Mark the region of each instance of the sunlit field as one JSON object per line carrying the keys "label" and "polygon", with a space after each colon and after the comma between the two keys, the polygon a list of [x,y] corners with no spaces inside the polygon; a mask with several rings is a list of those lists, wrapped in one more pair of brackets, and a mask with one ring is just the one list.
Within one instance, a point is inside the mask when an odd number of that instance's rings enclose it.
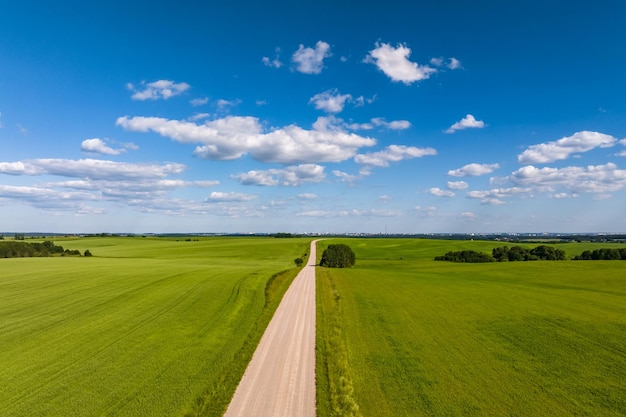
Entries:
{"label": "sunlit field", "polygon": [[308,239],[247,238],[165,239],[138,238],[89,238],[54,241],[68,249],[91,250],[93,257],[67,257],[0,259],[0,416],[161,416],[194,415],[218,416],[223,413],[268,322],[282,295],[297,272],[293,260],[308,251]]}
{"label": "sunlit field", "polygon": [[[349,269],[318,269],[318,416],[366,416],[624,416],[626,412],[626,261],[548,261],[465,264],[432,261],[434,257],[448,251],[471,250],[490,252],[498,243],[486,242],[403,239],[345,239],[321,241],[318,245],[318,255],[330,243],[347,243],[357,255],[356,267]],[[604,244],[574,243],[559,245],[571,257],[587,249],[611,246]]]}

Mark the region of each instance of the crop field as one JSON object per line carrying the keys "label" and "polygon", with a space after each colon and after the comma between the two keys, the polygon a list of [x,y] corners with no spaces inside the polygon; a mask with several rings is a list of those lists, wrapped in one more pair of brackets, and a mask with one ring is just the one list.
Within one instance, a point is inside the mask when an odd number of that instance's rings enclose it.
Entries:
{"label": "crop field", "polygon": [[89,238],[54,241],[66,248],[92,251],[93,257],[65,257],[0,259],[0,415],[6,417],[29,416],[179,416],[184,415],[221,416],[226,407],[267,324],[282,295],[297,272],[293,260],[308,251],[308,240],[263,238],[202,238],[198,239],[128,238]]}
{"label": "crop field", "polygon": [[[356,267],[349,269],[317,268],[318,290],[318,416],[412,417],[421,416],[626,416],[626,261],[548,261],[465,264],[433,261],[434,257],[450,251],[469,250],[488,252],[499,244],[494,242],[403,239],[337,239],[318,242],[318,255],[330,243],[346,243],[356,252]],[[589,249],[612,246],[606,244],[572,243],[559,245],[570,257]]]}

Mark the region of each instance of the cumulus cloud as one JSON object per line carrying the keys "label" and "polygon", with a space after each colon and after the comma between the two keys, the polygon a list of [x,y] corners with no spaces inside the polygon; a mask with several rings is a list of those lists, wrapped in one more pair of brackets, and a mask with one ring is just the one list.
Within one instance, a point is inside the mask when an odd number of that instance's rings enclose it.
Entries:
{"label": "cumulus cloud", "polygon": [[523,194],[527,194],[531,192],[531,188],[510,187],[512,188],[495,188],[490,190],[476,191],[469,191],[466,195],[468,198],[481,200],[481,204],[486,205],[500,205],[505,203],[502,199],[511,197],[516,195]]}
{"label": "cumulus cloud", "polygon": [[34,159],[15,162],[0,162],[0,174],[37,176],[38,175],[53,175],[67,177],[113,180],[129,180],[138,179],[161,178],[174,174],[179,174],[185,169],[185,165],[174,163],[160,164],[140,164],[117,162],[105,160],[83,159],[79,160],[59,159]]}
{"label": "cumulus cloud", "polygon": [[531,146],[518,156],[518,162],[524,164],[535,164],[552,162],[559,160],[567,159],[571,154],[586,152],[598,147],[605,148],[614,146],[618,139],[613,136],[597,132],[587,131],[580,131],[571,136],[562,138],[558,140]]}
{"label": "cumulus cloud", "polygon": [[126,144],[121,148],[116,149],[111,147],[106,144],[106,142],[98,138],[93,138],[84,140],[81,144],[81,151],[91,153],[106,155],[110,155],[115,156],[125,152],[130,149],[130,150],[134,150],[138,149],[136,145],[132,144]]}
{"label": "cumulus cloud", "polygon": [[205,98],[197,98],[190,100],[190,104],[193,106],[201,106],[207,104],[209,100],[208,97],[203,97]]}
{"label": "cumulus cloud", "polygon": [[231,176],[234,179],[244,185],[275,186],[297,186],[303,183],[319,183],[325,179],[324,167],[316,164],[302,164],[297,166],[291,166],[284,169],[254,170],[244,173]]}
{"label": "cumulus cloud", "polygon": [[343,111],[346,102],[350,102],[352,100],[352,96],[348,94],[341,95],[337,89],[333,89],[315,95],[309,100],[309,104],[314,104],[316,109],[324,111],[328,113],[337,113]]}
{"label": "cumulus cloud", "polygon": [[330,45],[327,43],[319,40],[316,44],[314,49],[300,44],[299,48],[293,55],[291,59],[295,66],[297,71],[307,74],[318,74],[322,72],[323,67],[323,60],[331,56],[330,49]]}
{"label": "cumulus cloud", "polygon": [[454,192],[440,189],[441,188],[433,187],[435,188],[430,188],[427,192],[432,195],[440,197],[446,197],[448,198],[456,196]]}
{"label": "cumulus cloud", "polygon": [[317,194],[309,193],[302,193],[304,194],[299,194],[297,197],[302,200],[315,200],[318,198]]}
{"label": "cumulus cloud", "polygon": [[447,182],[447,187],[450,189],[456,190],[460,190],[467,189],[469,185],[467,182],[461,181],[456,181],[452,182],[451,181]]}
{"label": "cumulus cloud", "polygon": [[216,101],[216,105],[217,109],[221,111],[225,111],[240,104],[241,104],[241,100],[230,100],[220,99]]}
{"label": "cumulus cloud", "polygon": [[162,99],[166,100],[174,96],[179,95],[186,91],[190,88],[190,85],[184,82],[179,83],[169,80],[160,80],[149,83],[142,82],[141,84],[142,90],[137,89],[132,83],[127,84],[127,88],[135,93],[130,97],[134,100],[138,100],[142,101],[147,100],[155,100]]}
{"label": "cumulus cloud", "polygon": [[74,211],[76,215],[83,215],[87,213],[97,214],[105,211],[102,207],[85,206],[86,201],[101,203],[112,202],[142,208],[152,207],[160,200],[164,205],[169,193],[175,189],[195,187],[204,188],[218,185],[219,181],[190,181],[166,178],[182,172],[183,165],[176,166],[139,164],[125,164],[108,161],[80,160],[44,160],[40,159],[14,163],[0,162],[0,173],[16,175],[53,175],[69,177],[69,180],[43,183],[28,187],[0,186],[0,200],[12,200],[46,210],[61,211]]}
{"label": "cumulus cloud", "polygon": [[464,212],[460,214],[460,218],[461,218],[465,220],[473,221],[477,219],[478,217],[478,215],[472,212]]}
{"label": "cumulus cloud", "polygon": [[435,66],[438,67],[444,67],[453,70],[462,68],[461,61],[453,57],[446,59],[442,57],[434,57],[436,58],[431,58],[430,63]]}
{"label": "cumulus cloud", "polygon": [[416,206],[415,209],[416,213],[421,217],[431,217],[435,215],[436,211],[437,210],[435,206],[421,207],[423,206]]}
{"label": "cumulus cloud", "polygon": [[454,123],[451,127],[446,130],[445,129],[445,133],[451,134],[458,130],[470,128],[484,128],[486,124],[482,121],[476,120],[474,116],[468,113],[463,119],[458,122]]}
{"label": "cumulus cloud", "polygon": [[376,48],[370,51],[363,62],[374,64],[380,70],[395,82],[402,82],[408,85],[414,82],[428,79],[432,74],[437,72],[437,70],[428,66],[422,66],[409,60],[411,53],[411,49],[401,43],[395,48],[389,44],[385,43],[376,43]]}
{"label": "cumulus cloud", "polygon": [[515,171],[506,179],[511,181],[514,185],[525,187],[532,187],[540,191],[552,192],[559,188],[564,188],[575,193],[607,193],[621,190],[626,187],[626,170],[618,169],[616,165],[612,163],[608,163],[604,165],[581,167],[552,168],[552,167],[537,168],[531,165],[523,167]]}
{"label": "cumulus cloud", "polygon": [[359,176],[354,175],[341,171],[337,170],[333,170],[332,172],[335,177],[338,177],[340,182],[344,182],[351,183],[359,179]]}
{"label": "cumulus cloud", "polygon": [[276,48],[275,51],[275,57],[274,59],[264,56],[262,59],[263,64],[266,66],[274,68],[279,68],[283,66],[283,64],[280,60],[280,52],[281,52],[280,48]]}
{"label": "cumulus cloud", "polygon": [[372,153],[356,155],[354,159],[356,163],[372,167],[388,167],[391,162],[398,162],[405,159],[419,158],[424,156],[435,155],[437,154],[436,150],[432,148],[421,148],[399,145],[391,145],[381,151]]}
{"label": "cumulus cloud", "polygon": [[370,98],[365,98],[364,96],[360,96],[354,99],[355,107],[362,107],[366,104],[371,104],[375,102],[377,98],[376,94]]}
{"label": "cumulus cloud", "polygon": [[312,210],[299,213],[296,216],[305,217],[374,217],[396,217],[401,216],[403,212],[396,210],[391,210],[369,209],[365,210],[353,209],[348,210],[338,210],[334,211],[322,210]]}
{"label": "cumulus cloud", "polygon": [[457,59],[453,57],[452,57],[450,58],[449,59],[447,65],[446,63],[447,68],[451,69],[453,70],[462,68],[461,62]]}
{"label": "cumulus cloud", "polygon": [[253,200],[259,196],[254,195],[232,192],[213,192],[207,197],[206,202],[243,202]]}
{"label": "cumulus cloud", "polygon": [[470,176],[479,176],[488,174],[499,168],[499,164],[484,164],[472,163],[455,170],[449,170],[448,173],[449,176],[461,177]]}
{"label": "cumulus cloud", "polygon": [[388,122],[383,118],[372,118],[370,123],[374,126],[379,127],[383,127],[387,128],[391,130],[403,130],[407,129],[411,127],[411,123],[406,120],[399,120]]}
{"label": "cumulus cloud", "polygon": [[354,131],[361,130],[371,130],[376,127],[385,128],[391,130],[404,130],[411,127],[411,123],[406,120],[397,120],[388,122],[383,118],[379,117],[373,118],[368,122],[364,123],[347,123],[344,119],[331,115],[329,116],[320,116],[313,125],[313,129],[321,131],[335,131],[350,130]]}
{"label": "cumulus cloud", "polygon": [[203,159],[218,160],[230,160],[239,158],[248,153],[255,159],[264,162],[275,162],[285,164],[327,162],[340,162],[353,157],[361,147],[375,146],[376,140],[340,131],[328,131],[308,130],[292,125],[264,133],[258,118],[231,116],[220,119],[208,121],[201,125],[184,121],[152,117],[124,117],[118,118],[116,124],[129,131],[146,132],[152,131],[181,143],[199,143],[193,154]]}

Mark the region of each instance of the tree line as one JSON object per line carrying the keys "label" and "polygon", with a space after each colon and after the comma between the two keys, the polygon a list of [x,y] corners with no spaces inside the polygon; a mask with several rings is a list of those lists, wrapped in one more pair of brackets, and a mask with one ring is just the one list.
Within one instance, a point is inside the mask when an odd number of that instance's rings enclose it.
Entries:
{"label": "tree line", "polygon": [[[520,246],[503,246],[494,248],[491,254],[469,250],[459,251],[451,251],[442,256],[434,257],[438,261],[464,262],[471,263],[496,262],[531,261],[542,260],[555,261],[568,259],[564,250],[545,245],[541,245],[531,249]],[[583,253],[572,258],[574,260],[626,260],[626,248],[617,249],[613,248],[600,248],[602,249],[588,250],[584,251]]]}
{"label": "tree line", "polygon": [[[73,250],[65,249],[61,246],[56,245],[51,241],[47,241],[34,243],[18,241],[2,241],[0,244],[0,258],[33,257],[64,256],[81,256],[81,252],[78,250]],[[91,252],[87,249],[83,254],[83,256],[92,256]]]}
{"label": "tree line", "polygon": [[515,246],[509,247],[507,246],[497,247],[493,249],[491,254],[469,250],[461,251],[451,251],[442,256],[435,257],[435,260],[440,261],[463,262],[473,263],[496,262],[531,261],[540,260],[566,260],[566,252],[561,249],[556,249],[550,246],[545,245],[541,245],[531,249],[520,246]]}
{"label": "tree line", "polygon": [[626,260],[626,248],[614,249],[616,248],[603,248],[601,249],[591,250],[587,250],[581,253],[583,254],[577,256],[572,259],[576,260]]}

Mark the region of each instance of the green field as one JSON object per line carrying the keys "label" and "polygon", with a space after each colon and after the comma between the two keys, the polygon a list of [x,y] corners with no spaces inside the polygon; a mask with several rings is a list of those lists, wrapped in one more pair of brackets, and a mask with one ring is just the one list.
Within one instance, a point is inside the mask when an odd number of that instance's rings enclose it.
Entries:
{"label": "green field", "polygon": [[[493,242],[447,241],[408,239],[324,240],[318,244],[318,255],[330,243],[347,243],[357,254],[356,267],[349,269],[318,268],[318,416],[412,417],[420,416],[626,416],[626,261],[551,261],[463,264],[433,261],[434,257],[450,251],[473,250],[488,252],[498,244]],[[571,243],[557,246],[573,256],[587,249],[611,246],[605,244]]]}
{"label": "green field", "polygon": [[[0,415],[4,417],[25,416],[167,416],[187,415],[220,416],[225,409],[263,331],[282,295],[296,272],[293,260],[308,251],[308,239],[242,238],[209,238],[196,241],[131,237],[125,238],[89,238],[54,241],[66,248],[92,251],[95,257],[68,257],[0,259]],[[273,278],[275,273],[289,270]]]}

